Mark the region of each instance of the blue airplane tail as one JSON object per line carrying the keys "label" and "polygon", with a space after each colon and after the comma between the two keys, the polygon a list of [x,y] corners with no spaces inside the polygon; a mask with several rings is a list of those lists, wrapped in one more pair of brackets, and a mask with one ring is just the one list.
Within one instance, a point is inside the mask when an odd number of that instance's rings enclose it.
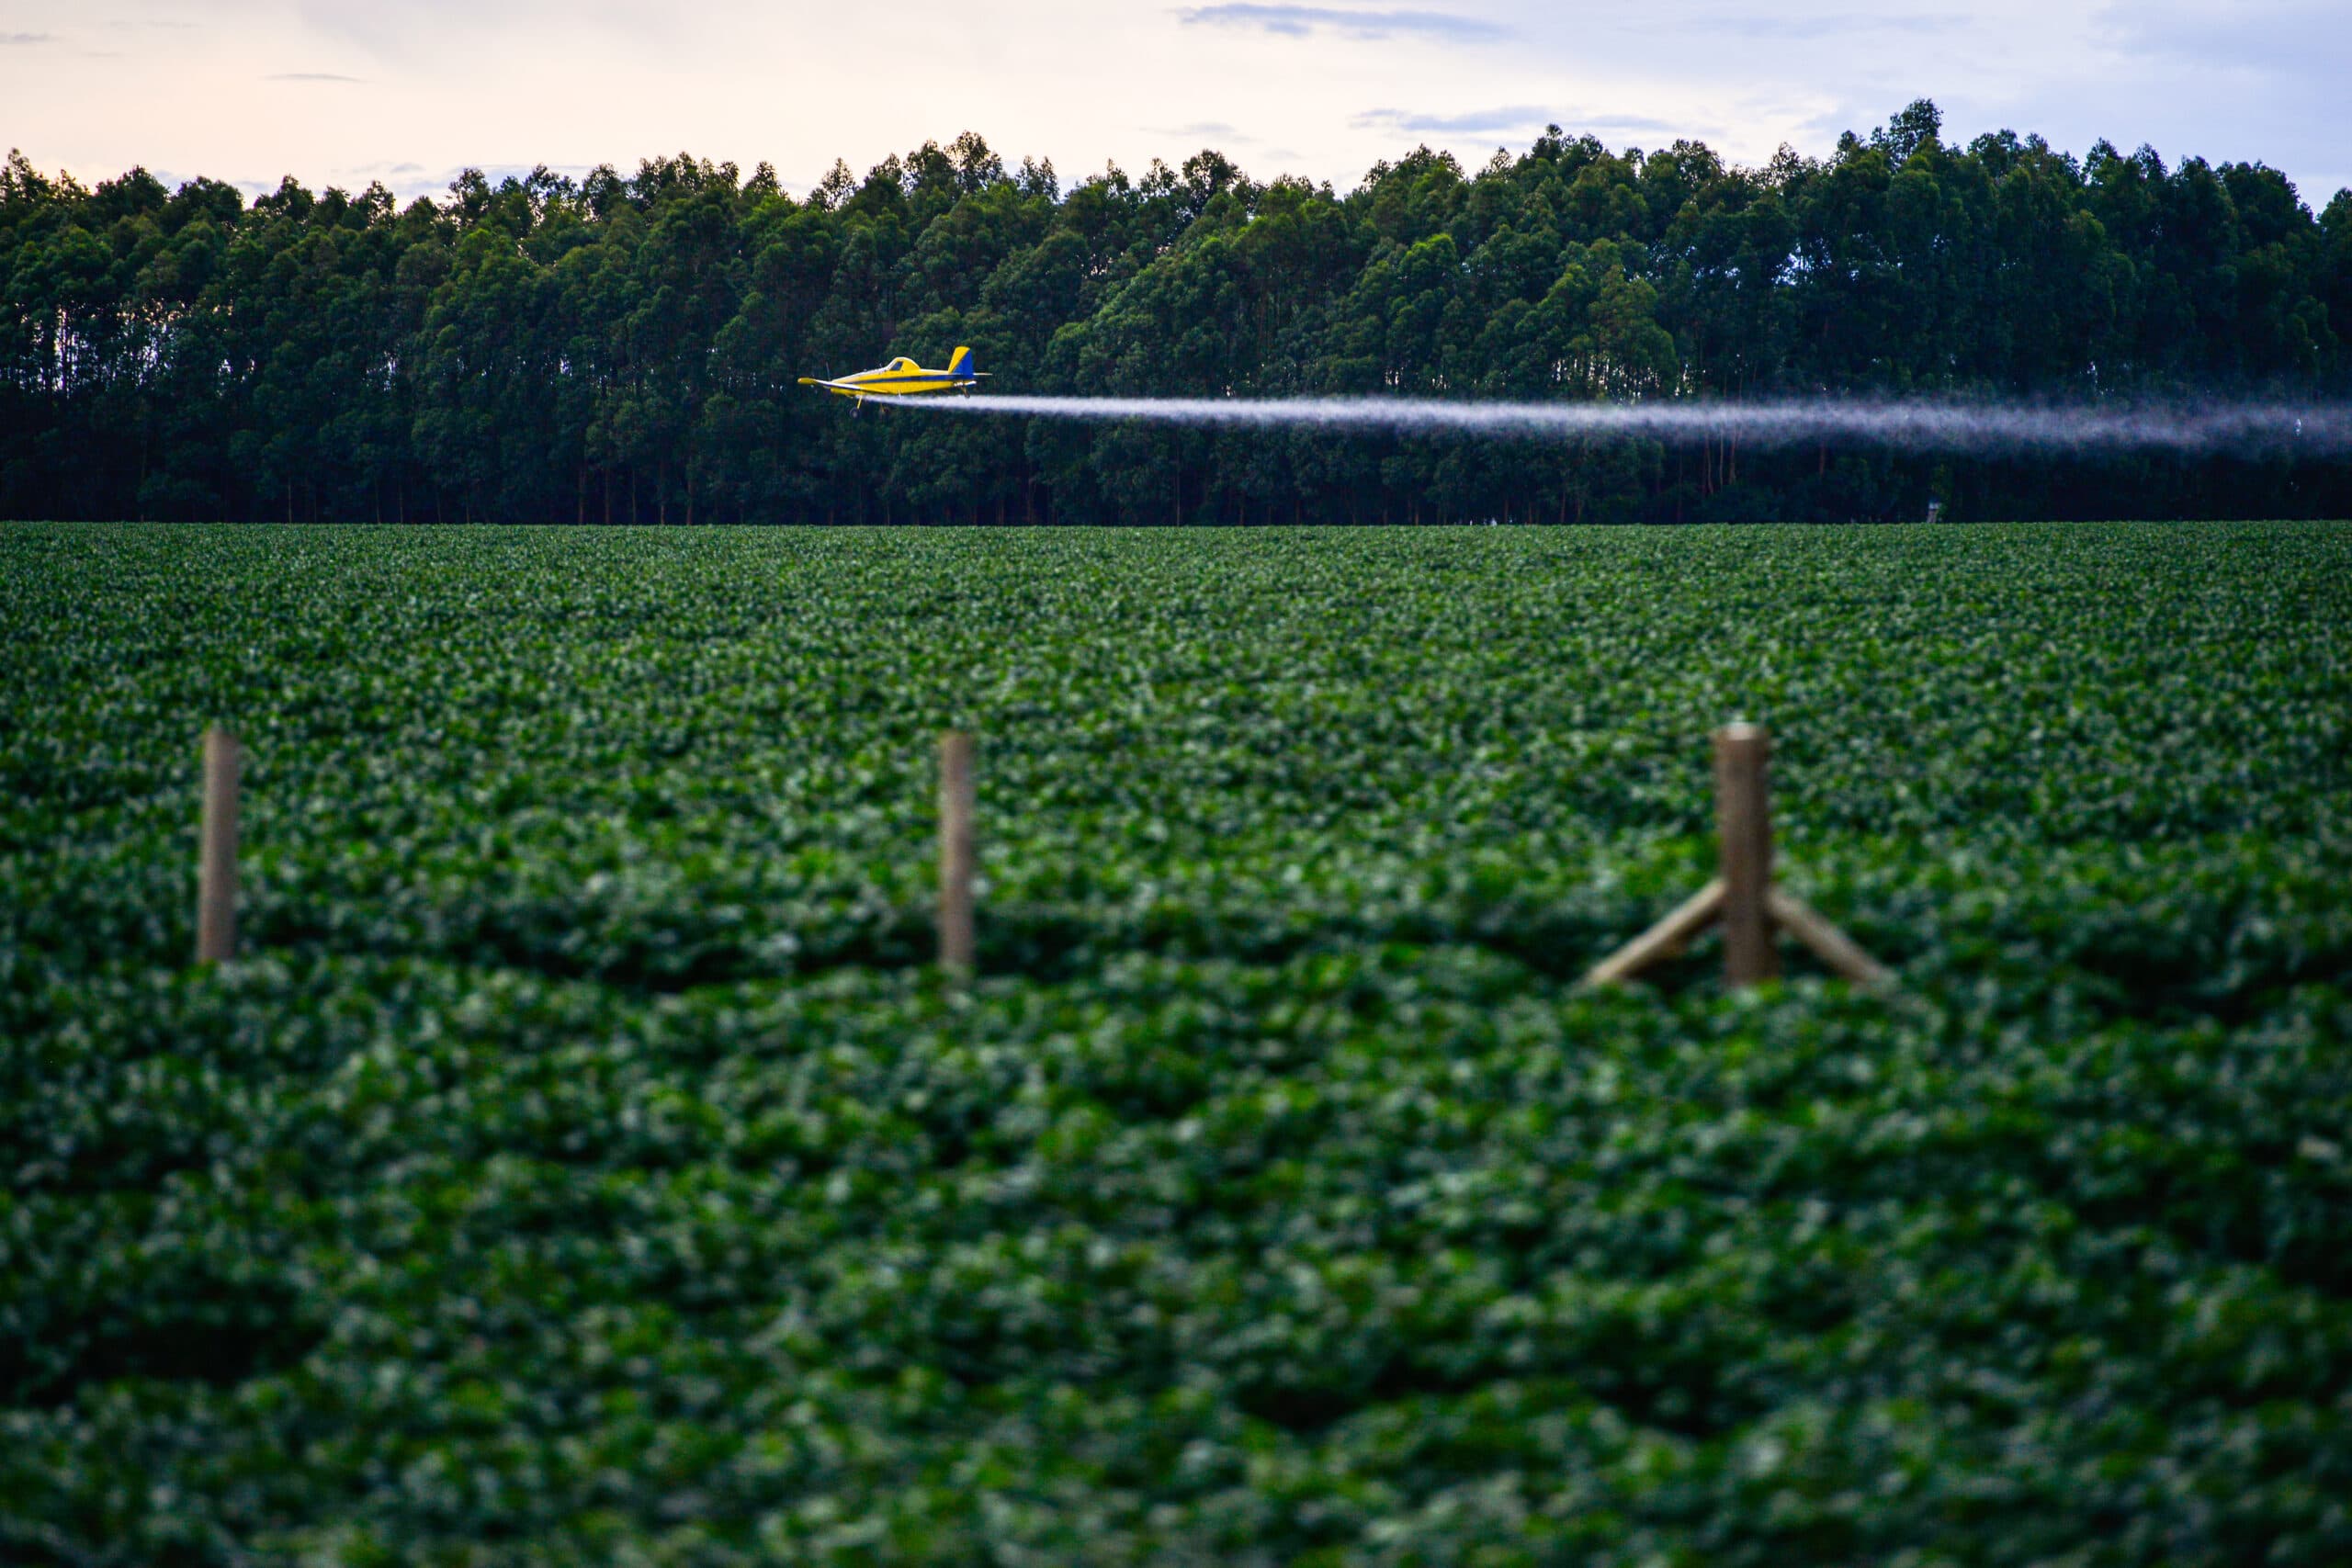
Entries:
{"label": "blue airplane tail", "polygon": [[973,378],[977,374],[973,367],[971,350],[967,346],[958,345],[953,352],[946,369],[947,375],[960,378]]}

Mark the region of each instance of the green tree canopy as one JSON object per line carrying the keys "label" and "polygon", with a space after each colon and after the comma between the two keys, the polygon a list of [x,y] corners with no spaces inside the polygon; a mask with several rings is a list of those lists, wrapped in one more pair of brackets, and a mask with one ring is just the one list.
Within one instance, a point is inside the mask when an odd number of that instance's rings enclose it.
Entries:
{"label": "green tree canopy", "polygon": [[253,201],[214,180],[168,188],[141,168],[91,188],[11,154],[0,170],[0,513],[17,515],[678,522],[1859,517],[1915,514],[1932,488],[1955,515],[2352,512],[2347,468],[2132,458],[2029,465],[1859,452],[1509,444],[852,417],[794,379],[971,344],[1000,390],[1207,396],[1335,394],[1623,400],[1877,391],[2077,399],[2352,389],[2352,192],[2313,209],[2276,169],[2095,147],[2080,160],[2006,130],[1958,145],[1925,100],[1816,161],[1784,150],[1762,168],[1736,168],[1699,142],[1616,150],[1557,129],[1473,172],[1427,147],[1376,165],[1348,193],[1287,177],[1261,184],[1216,150],[1066,183],[1049,163],[1008,163],[973,132],[886,159],[861,177],[840,164],[807,196],[684,152],[586,176],[462,175],[437,201],[282,185]]}

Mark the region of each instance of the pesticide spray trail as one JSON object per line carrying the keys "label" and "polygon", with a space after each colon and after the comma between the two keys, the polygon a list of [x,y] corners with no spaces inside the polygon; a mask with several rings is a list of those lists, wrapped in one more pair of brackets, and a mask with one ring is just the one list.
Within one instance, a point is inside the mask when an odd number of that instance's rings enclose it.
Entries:
{"label": "pesticide spray trail", "polygon": [[1766,448],[1850,442],[1978,455],[2163,451],[2210,456],[2338,457],[2352,454],[2352,404],[2262,401],[2098,406],[1828,399],[1749,402],[1550,403],[1319,398],[1278,400],[972,395],[905,401],[930,411],[1102,422],[1137,421],[1201,427],[1259,427],[1526,439],[1634,437],[1677,442],[1721,439]]}

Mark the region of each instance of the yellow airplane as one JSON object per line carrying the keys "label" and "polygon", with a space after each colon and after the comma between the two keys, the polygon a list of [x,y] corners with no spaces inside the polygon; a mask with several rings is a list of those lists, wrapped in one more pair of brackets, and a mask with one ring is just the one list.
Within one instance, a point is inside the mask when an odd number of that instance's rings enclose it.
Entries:
{"label": "yellow airplane", "polygon": [[799,385],[814,385],[854,399],[859,411],[868,397],[899,397],[950,391],[975,391],[978,378],[989,374],[973,369],[971,349],[957,345],[944,369],[925,369],[905,356],[895,357],[881,367],[854,373],[837,379],[800,377]]}

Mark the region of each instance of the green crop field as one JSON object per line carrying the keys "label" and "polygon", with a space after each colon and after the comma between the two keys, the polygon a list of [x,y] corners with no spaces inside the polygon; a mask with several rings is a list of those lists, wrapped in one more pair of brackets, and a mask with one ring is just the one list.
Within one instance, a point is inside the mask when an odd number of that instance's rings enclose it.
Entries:
{"label": "green crop field", "polygon": [[[0,547],[0,1562],[60,1563],[2340,1563],[2352,1559],[2352,526],[2241,525],[1867,529],[901,532],[6,526]],[[1770,724],[1784,881],[1900,974],[1872,997],[1791,961],[1784,984],[1726,993],[1711,937],[1650,987],[1594,995],[1577,977],[1711,874],[1707,730],[1736,716]],[[961,991],[930,970],[936,733],[979,735],[980,976]],[[199,730],[219,718],[245,739],[243,957],[192,968]]]}

